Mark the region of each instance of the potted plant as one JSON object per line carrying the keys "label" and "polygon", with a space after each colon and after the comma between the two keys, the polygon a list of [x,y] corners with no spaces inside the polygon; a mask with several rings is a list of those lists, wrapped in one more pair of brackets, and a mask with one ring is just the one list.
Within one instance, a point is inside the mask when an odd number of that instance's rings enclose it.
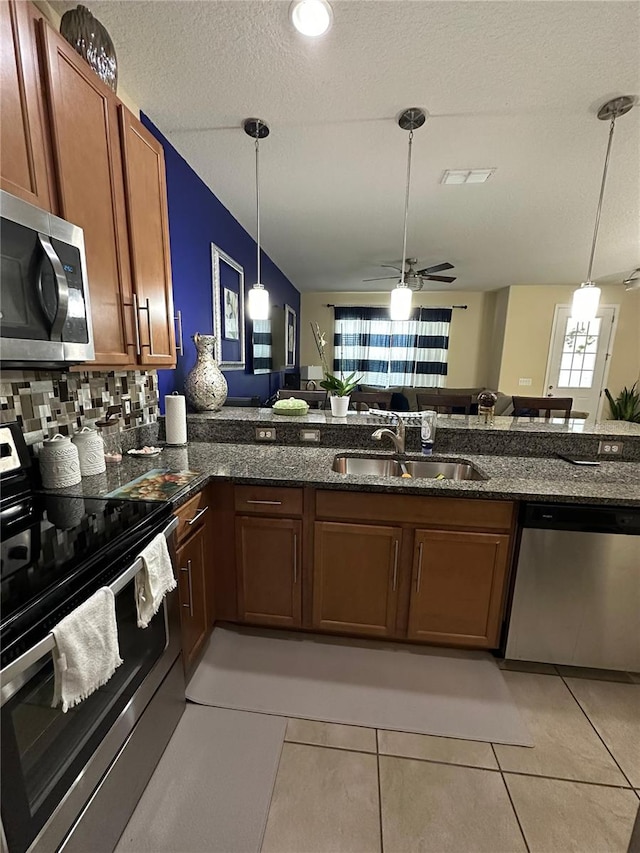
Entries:
{"label": "potted plant", "polygon": [[618,396],[614,399],[607,388],[605,393],[609,402],[611,415],[612,420],[630,421],[628,422],[640,423],[640,390],[636,390],[637,380],[630,389],[625,386]]}
{"label": "potted plant", "polygon": [[318,323],[310,323],[321,362],[325,379],[318,384],[329,393],[332,416],[345,417],[349,406],[351,392],[359,383],[361,379],[354,380],[355,372],[350,375],[346,380],[340,379],[329,371],[325,353],[326,341],[325,335],[320,329]]}
{"label": "potted plant", "polygon": [[357,387],[360,379],[355,379],[355,372],[343,380],[329,373],[325,373],[325,379],[318,384],[330,394],[330,402],[332,415],[338,417],[345,417],[347,413],[349,405],[351,392]]}

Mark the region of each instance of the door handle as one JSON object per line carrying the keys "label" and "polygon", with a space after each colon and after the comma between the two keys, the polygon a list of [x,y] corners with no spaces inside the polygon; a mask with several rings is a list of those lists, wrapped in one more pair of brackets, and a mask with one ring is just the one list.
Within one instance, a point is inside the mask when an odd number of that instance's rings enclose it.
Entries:
{"label": "door handle", "polygon": [[135,338],[135,344],[133,345],[127,342],[125,346],[135,346],[136,354],[141,356],[141,345],[139,325],[138,306],[137,295],[133,293],[131,302],[122,302],[127,307],[133,307],[133,315]]}
{"label": "door handle", "polygon": [[184,356],[183,333],[182,318],[182,314],[181,310],[178,310],[174,318],[174,321],[177,322],[178,334],[178,342],[176,346],[176,351],[180,356]]}
{"label": "door handle", "polygon": [[398,558],[399,552],[399,541],[397,538],[394,542],[394,561],[393,570],[392,591],[396,591],[397,585]]}
{"label": "door handle", "polygon": [[187,525],[191,526],[205,513],[208,511],[209,507],[205,506],[197,511],[193,518],[187,521]]}
{"label": "door handle", "polygon": [[[138,304],[137,311],[143,311],[147,312],[147,319],[149,340],[149,344],[141,345],[149,348],[150,357],[155,355],[153,348],[152,333],[152,323],[150,307],[150,300],[147,296],[144,307]],[[137,298],[134,293],[134,299],[137,305]]]}
{"label": "door handle", "polygon": [[[47,235],[38,232],[37,236],[40,244],[53,269],[56,285],[57,306],[50,330],[50,339],[56,341],[62,341],[62,330],[68,314],[69,291],[68,282],[60,259]],[[38,292],[41,304],[44,309],[44,297],[42,285],[43,268],[41,263],[37,281]]]}
{"label": "door handle", "polygon": [[293,542],[293,581],[294,585],[297,584],[298,567],[297,546],[297,533],[294,533]]}
{"label": "door handle", "polygon": [[192,561],[187,559],[187,567],[185,568],[181,567],[179,571],[187,573],[188,587],[189,599],[188,604],[183,604],[182,606],[189,609],[189,613],[190,617],[193,617],[193,606],[192,583],[192,578],[191,573]]}
{"label": "door handle", "polygon": [[418,567],[416,581],[416,593],[419,593],[421,584],[422,567],[423,549],[423,542],[420,542],[419,546],[418,559]]}

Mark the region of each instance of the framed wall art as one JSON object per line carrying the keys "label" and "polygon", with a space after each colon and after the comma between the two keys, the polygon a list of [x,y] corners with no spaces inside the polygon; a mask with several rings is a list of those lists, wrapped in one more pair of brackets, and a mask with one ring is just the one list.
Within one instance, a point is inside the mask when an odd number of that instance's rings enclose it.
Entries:
{"label": "framed wall art", "polygon": [[245,370],[245,320],[244,297],[244,268],[212,242],[211,247],[213,291],[213,324],[216,341],[215,348],[215,355],[221,370]]}
{"label": "framed wall art", "polygon": [[296,338],[297,318],[295,310],[288,305],[285,304],[284,308],[285,314],[285,368],[296,367],[296,347],[297,343]]}

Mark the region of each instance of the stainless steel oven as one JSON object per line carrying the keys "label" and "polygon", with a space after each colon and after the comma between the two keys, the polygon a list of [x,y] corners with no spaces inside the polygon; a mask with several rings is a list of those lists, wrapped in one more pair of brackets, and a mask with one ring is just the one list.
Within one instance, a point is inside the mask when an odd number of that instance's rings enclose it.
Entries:
{"label": "stainless steel oven", "polygon": [[[51,706],[53,694],[52,635],[48,634],[2,667],[1,677],[2,801],[3,850],[12,853],[31,851],[112,851],[185,708],[184,678],[180,653],[179,609],[176,591],[166,596],[163,606],[145,630],[137,627],[133,580],[142,563],[139,559],[112,569],[113,578],[109,583],[115,594],[120,651],[124,662],[107,684],[66,714]],[[166,522],[166,516],[161,522],[170,541],[178,520]],[[64,604],[69,611],[88,590],[84,588]]]}
{"label": "stainless steel oven", "polygon": [[94,358],[94,348],[83,231],[78,227],[0,190],[0,240],[2,299],[0,307],[0,357],[3,362],[17,365],[52,364],[89,361]]}

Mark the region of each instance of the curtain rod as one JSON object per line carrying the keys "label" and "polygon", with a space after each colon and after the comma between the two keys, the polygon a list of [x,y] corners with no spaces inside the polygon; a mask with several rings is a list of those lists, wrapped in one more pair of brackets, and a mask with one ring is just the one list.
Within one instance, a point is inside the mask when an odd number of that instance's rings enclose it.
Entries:
{"label": "curtain rod", "polygon": [[[351,304],[337,305],[329,303],[324,306],[330,308],[340,307],[341,308],[381,308],[388,307],[383,304],[381,305],[349,305]],[[451,305],[449,306],[416,306],[416,308],[434,309],[443,308],[468,310],[468,305]]]}

